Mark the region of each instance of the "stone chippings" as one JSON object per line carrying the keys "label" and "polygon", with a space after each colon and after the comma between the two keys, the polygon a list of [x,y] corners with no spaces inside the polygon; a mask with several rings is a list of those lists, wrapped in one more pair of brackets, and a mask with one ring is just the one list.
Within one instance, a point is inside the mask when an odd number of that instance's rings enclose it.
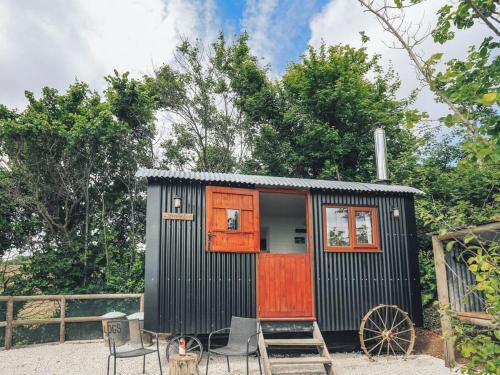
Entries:
{"label": "stone chippings", "polygon": [[[8,351],[0,350],[0,374],[5,375],[94,375],[106,374],[106,363],[108,352],[102,342],[69,342],[62,344],[46,344],[13,349]],[[359,353],[336,353],[332,355],[336,375],[384,375],[393,374],[416,375],[431,375],[450,374],[450,370],[446,369],[442,360],[426,355],[415,355],[405,361],[400,358],[393,358],[389,359],[381,358],[374,362],[370,362],[365,356]],[[128,375],[138,375],[142,373],[142,358],[118,359],[117,374]],[[308,366],[301,369],[296,366],[284,367],[274,367],[276,374],[324,374],[322,367]],[[228,374],[224,357],[213,355],[209,369],[211,375]],[[231,374],[245,375],[245,357],[232,357],[231,362]],[[146,362],[146,374],[159,374],[157,359],[154,355],[148,355]],[[259,374],[256,358],[250,358],[250,369],[252,375]],[[164,353],[164,344],[161,351],[164,374],[168,373]],[[200,363],[200,373],[205,374],[205,359]]]}

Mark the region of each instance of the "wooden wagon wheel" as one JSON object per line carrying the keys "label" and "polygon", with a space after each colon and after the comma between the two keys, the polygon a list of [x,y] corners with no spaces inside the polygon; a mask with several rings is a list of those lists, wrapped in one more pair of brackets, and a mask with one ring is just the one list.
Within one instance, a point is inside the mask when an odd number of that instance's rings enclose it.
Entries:
{"label": "wooden wagon wheel", "polygon": [[362,318],[359,334],[361,347],[365,354],[373,361],[374,356],[387,355],[402,355],[405,360],[411,353],[413,349],[415,341],[415,332],[413,323],[406,312],[394,305],[383,305],[381,304],[369,310],[367,314]]}
{"label": "wooden wagon wheel", "polygon": [[170,358],[173,354],[178,354],[179,350],[179,340],[183,337],[186,341],[186,353],[195,353],[198,357],[198,363],[200,362],[203,354],[203,348],[202,344],[198,338],[193,336],[185,335],[180,335],[174,337],[168,341],[166,348],[166,358],[168,363]]}

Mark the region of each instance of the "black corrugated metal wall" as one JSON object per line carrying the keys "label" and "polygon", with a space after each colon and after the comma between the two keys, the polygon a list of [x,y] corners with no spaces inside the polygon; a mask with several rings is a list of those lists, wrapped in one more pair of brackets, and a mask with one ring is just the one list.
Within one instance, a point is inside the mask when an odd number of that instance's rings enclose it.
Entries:
{"label": "black corrugated metal wall", "polygon": [[[210,253],[205,251],[203,244],[205,225],[204,209],[205,203],[205,186],[198,182],[175,182],[156,184],[151,183],[148,192],[148,219],[159,221],[154,234],[150,231],[149,222],[146,230],[147,240],[145,298],[145,328],[160,332],[181,333],[205,333],[228,326],[232,315],[247,317],[255,317],[255,254],[221,253]],[[162,211],[174,212],[173,198],[176,194],[182,197],[182,207],[179,212],[193,212],[194,221],[168,220],[161,220]],[[155,273],[158,280],[157,285],[153,280]],[[157,197],[150,200],[149,193]]]}
{"label": "black corrugated metal wall", "polygon": [[475,277],[469,270],[466,261],[468,253],[460,246],[455,246],[452,252],[445,252],[445,259],[448,266],[446,267],[450,305],[453,310],[457,311],[466,312],[485,311],[485,298],[477,290],[471,293],[470,288],[476,284]]}
{"label": "black corrugated metal wall", "polygon": [[[343,194],[335,192],[312,192],[314,257],[316,316],[321,330],[330,331],[358,330],[361,318],[371,308],[380,303],[397,305],[411,314],[414,322],[418,325],[422,323],[418,265],[415,243],[415,234],[413,200],[411,196],[387,196],[377,195]],[[336,204],[366,206],[373,206],[378,208],[382,253],[328,252],[323,251],[322,219],[322,204]],[[398,219],[393,217],[391,211],[394,206],[400,208],[401,215]]]}
{"label": "black corrugated metal wall", "polygon": [[[326,331],[357,330],[362,316],[370,308],[379,303],[393,303],[410,312],[416,324],[421,325],[421,308],[417,258],[415,246],[415,228],[412,195],[370,195],[365,193],[345,194],[334,192],[312,191],[312,196],[316,317],[321,329]],[[207,253],[203,245],[205,226],[205,183],[197,181],[154,180],[150,178],[148,186],[148,195],[146,239],[145,312],[145,328],[155,331],[177,333],[206,333],[229,325],[231,315],[254,317],[256,309],[255,254],[219,253]],[[383,253],[327,253],[322,250],[322,229],[321,206],[325,203],[377,206],[379,210],[380,235]],[[182,196],[182,212],[193,212],[195,221],[161,220],[162,211],[173,211],[173,195]],[[397,219],[391,216],[391,207],[400,207],[401,217]]]}

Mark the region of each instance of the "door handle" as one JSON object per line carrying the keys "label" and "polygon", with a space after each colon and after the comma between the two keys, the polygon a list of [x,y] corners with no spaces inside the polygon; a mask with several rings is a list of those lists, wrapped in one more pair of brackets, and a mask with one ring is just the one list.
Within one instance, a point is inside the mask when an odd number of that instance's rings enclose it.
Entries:
{"label": "door handle", "polygon": [[212,237],[216,236],[216,234],[210,231],[208,233],[208,250],[211,251],[212,243]]}

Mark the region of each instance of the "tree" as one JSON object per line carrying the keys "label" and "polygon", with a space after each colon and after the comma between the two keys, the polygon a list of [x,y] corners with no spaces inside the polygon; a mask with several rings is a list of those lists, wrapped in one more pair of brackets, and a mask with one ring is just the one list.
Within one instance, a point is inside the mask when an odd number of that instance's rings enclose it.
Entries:
{"label": "tree", "polygon": [[28,107],[21,113],[12,112],[0,121],[0,139],[1,149],[6,161],[2,172],[6,175],[8,200],[17,207],[20,216],[15,218],[15,224],[35,222],[38,228],[22,246],[15,245],[18,252],[30,255],[29,260],[24,263],[18,276],[21,280],[13,286],[16,293],[55,293],[100,290],[126,290],[141,289],[142,259],[136,245],[143,232],[144,200],[138,193],[139,189],[134,178],[138,165],[151,165],[151,144],[154,133],[154,121],[153,102],[142,83],[116,73],[107,78],[106,102],[81,81],[71,85],[65,94],[59,94],[55,89],[44,88],[40,100],[27,91]]}
{"label": "tree", "polygon": [[323,45],[318,49],[310,48],[300,61],[289,66],[282,79],[276,83],[275,91],[277,98],[267,105],[274,108],[270,116],[263,112],[261,129],[256,142],[255,158],[260,162],[263,173],[277,175],[315,178],[319,177],[360,181],[374,180],[375,172],[373,132],[377,126],[384,126],[387,134],[389,157],[391,161],[414,148],[413,136],[402,125],[410,112],[407,107],[411,100],[398,100],[394,95],[400,83],[391,69],[384,73],[378,62],[378,56],[369,57],[364,48],[358,49],[341,45],[329,47]]}
{"label": "tree", "polygon": [[259,91],[266,82],[265,71],[258,67],[256,58],[251,55],[247,42],[248,38],[246,34],[241,35],[231,45],[227,43],[222,33],[216,41],[205,51],[200,43],[182,42],[177,49],[175,66],[164,65],[156,72],[156,76],[147,80],[157,96],[158,108],[170,115],[172,122],[171,135],[163,142],[164,156],[162,163],[164,167],[208,171],[228,172],[240,170],[250,157],[252,151],[253,123],[246,118],[242,109],[252,107],[252,94]]}
{"label": "tree", "polygon": [[[404,177],[404,183],[422,189],[427,195],[417,200],[417,213],[420,219],[431,220],[426,227],[421,228],[421,239],[427,240],[420,242],[422,248],[430,248],[429,236],[425,234],[442,229],[440,221],[445,220],[449,228],[458,228],[470,225],[479,225],[498,220],[498,201],[500,197],[497,183],[500,179],[500,170],[496,168],[480,168],[468,158],[468,154],[464,150],[461,142],[456,142],[456,135],[452,134],[441,140],[430,139],[421,147],[419,160]],[[442,218],[436,222],[435,218]]]}
{"label": "tree", "polygon": [[424,2],[425,0],[394,1],[358,0],[362,6],[375,16],[385,31],[391,34],[397,41],[392,48],[402,48],[407,52],[411,62],[416,68],[419,77],[435,95],[438,102],[445,103],[452,113],[441,120],[448,126],[457,125],[466,129],[469,139],[464,145],[471,150],[480,163],[489,162],[498,163],[500,157],[498,150],[498,121],[497,110],[491,107],[499,101],[500,59],[494,52],[500,44],[486,35],[480,46],[469,46],[467,61],[455,59],[446,62],[444,71],[439,71],[436,67],[445,54],[439,53],[424,57],[419,47],[431,34],[435,42],[442,44],[454,38],[455,34],[452,28],[469,29],[474,25],[474,20],[481,19],[498,37],[498,31],[493,23],[498,22],[498,2],[487,0],[462,0],[456,3],[447,3],[438,12],[438,21],[431,33],[421,32],[422,23],[413,28],[411,23],[405,22],[405,17],[414,5]]}
{"label": "tree", "polygon": [[[459,106],[462,110],[468,114],[468,118],[474,124],[475,136],[467,138],[463,145],[468,150],[468,155],[479,162],[484,168],[495,167],[500,161],[500,123],[498,113],[498,109],[495,104],[499,102],[500,62],[500,56],[491,56],[499,48],[500,44],[489,37],[484,39],[483,43],[477,48],[473,45],[469,48],[467,58],[463,61],[459,59],[451,59],[445,63],[445,69],[436,73],[432,85],[445,94]],[[452,127],[460,123],[452,113],[441,119],[445,125]]]}
{"label": "tree", "polygon": [[[384,2],[359,0],[362,6],[377,17],[383,28],[396,38],[401,48],[405,49],[423,79],[439,101],[447,104],[451,111],[449,115],[441,119],[442,123],[459,130],[465,138],[460,144],[462,153],[453,164],[446,163],[436,168],[431,163],[443,161],[436,158],[430,157],[421,177],[428,179],[424,185],[430,192],[428,198],[421,200],[417,210],[421,223],[435,230],[444,231],[500,219],[498,204],[500,197],[498,185],[499,177],[500,145],[498,108],[500,73],[500,59],[497,52],[500,43],[487,34],[479,46],[468,46],[466,60],[454,59],[444,62],[444,68],[439,69],[437,64],[446,55],[440,52],[424,59],[417,51],[417,47],[426,37],[411,32],[409,25],[404,22],[405,12],[411,12],[412,6],[423,1],[419,0]],[[447,250],[458,244],[469,255],[468,264],[476,282],[468,292],[479,291],[485,296],[485,311],[491,315],[495,324],[500,321],[500,297],[498,293],[500,282],[500,261],[498,240],[486,243],[481,238],[470,235],[448,243]],[[438,12],[438,20],[431,33],[435,43],[444,44],[455,37],[454,28],[468,30],[480,19],[498,39],[498,1],[484,0],[462,0],[447,3]],[[498,354],[500,350],[498,330],[478,330],[455,321],[451,333],[460,352],[471,361],[461,368],[463,372],[474,374],[482,373],[497,374],[499,370]],[[447,306],[441,306],[441,314],[451,314]]]}
{"label": "tree", "polygon": [[[435,41],[443,43],[454,38],[455,34],[452,28],[463,29],[468,29],[475,25],[475,21],[480,20],[498,37],[500,37],[499,29],[494,25],[500,22],[498,17],[499,13],[498,6],[498,2],[493,0],[461,0],[456,2],[450,2],[442,6],[438,12],[438,22],[432,33]],[[398,6],[402,7],[402,1],[399,1]],[[412,0],[413,4],[418,1]]]}

